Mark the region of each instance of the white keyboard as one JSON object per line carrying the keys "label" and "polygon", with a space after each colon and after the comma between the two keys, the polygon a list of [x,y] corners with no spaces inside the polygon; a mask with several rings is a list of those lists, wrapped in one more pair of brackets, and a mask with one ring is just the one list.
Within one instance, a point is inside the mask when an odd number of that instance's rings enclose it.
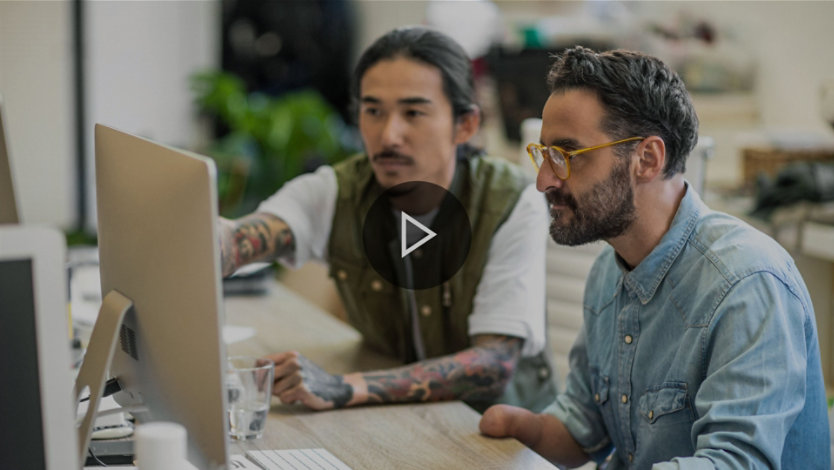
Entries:
{"label": "white keyboard", "polygon": [[256,451],[246,451],[246,457],[264,470],[352,470],[347,465],[324,448],[312,448],[310,449],[274,450]]}

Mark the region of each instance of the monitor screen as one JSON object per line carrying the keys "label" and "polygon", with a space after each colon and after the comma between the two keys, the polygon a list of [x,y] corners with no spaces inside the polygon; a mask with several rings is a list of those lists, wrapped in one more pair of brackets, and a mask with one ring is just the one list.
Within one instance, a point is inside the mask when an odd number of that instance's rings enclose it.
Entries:
{"label": "monitor screen", "polygon": [[32,264],[30,258],[10,261],[0,261],[0,331],[2,335],[0,342],[0,375],[4,379],[0,381],[0,414],[3,418],[3,435],[0,439],[0,458],[3,468],[26,468],[34,470],[46,469],[40,401],[38,358],[35,327],[34,296],[32,281]]}
{"label": "monitor screen", "polygon": [[55,470],[77,468],[77,458],[73,420],[70,343],[67,326],[64,242],[61,233],[49,229],[0,225],[0,469]]}
{"label": "monitor screen", "polygon": [[214,164],[208,158],[168,147],[97,124],[95,131],[96,172],[99,248],[102,295],[116,291],[131,301],[133,306],[126,314],[112,361],[110,375],[118,379],[124,389],[113,396],[121,406],[131,407],[138,422],[169,421],[185,426],[188,436],[188,460],[200,469],[226,468],[228,451],[223,373],[225,361],[225,346],[222,340],[222,298],[218,238],[216,229],[217,211]]}

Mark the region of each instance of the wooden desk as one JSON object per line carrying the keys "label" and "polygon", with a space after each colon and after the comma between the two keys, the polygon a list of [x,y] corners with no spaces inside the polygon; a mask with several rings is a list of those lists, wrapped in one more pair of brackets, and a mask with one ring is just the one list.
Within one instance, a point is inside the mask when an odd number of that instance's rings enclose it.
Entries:
{"label": "wooden desk", "polygon": [[[320,412],[311,411],[300,405],[284,405],[274,398],[263,439],[232,443],[231,452],[237,454],[248,450],[323,447],[354,469],[449,469],[466,468],[489,469],[552,469],[556,467],[514,439],[493,439],[482,436],[478,430],[479,414],[460,401],[436,403],[370,406]],[[349,326],[319,309],[276,282],[267,295],[250,297],[228,297],[225,302],[227,324],[255,327],[256,337],[227,346],[228,354],[261,355],[287,350],[297,350],[332,374],[397,366],[398,362],[375,353],[362,346],[359,334]]]}

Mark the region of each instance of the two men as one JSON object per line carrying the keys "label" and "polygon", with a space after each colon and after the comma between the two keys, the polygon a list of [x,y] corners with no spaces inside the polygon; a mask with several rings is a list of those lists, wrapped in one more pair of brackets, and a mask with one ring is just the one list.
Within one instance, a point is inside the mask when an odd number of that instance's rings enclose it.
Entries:
{"label": "two men", "polygon": [[527,147],[539,168],[537,186],[550,202],[551,237],[560,244],[577,245],[601,239],[610,244],[596,261],[588,277],[584,302],[584,325],[570,353],[571,368],[564,393],[542,414],[501,404],[486,410],[479,427],[487,436],[514,436],[550,460],[569,465],[610,458],[607,468],[830,468],[829,432],[814,313],[806,287],[789,255],[773,240],[731,216],[710,210],[683,179],[686,157],[696,144],[698,123],[689,95],[679,77],[658,59],[622,50],[599,54],[578,46],[560,55],[549,72],[550,96],[544,107],[541,143]]}
{"label": "two men", "polygon": [[[222,258],[224,275],[251,261],[279,259],[293,267],[314,259],[328,263],[351,323],[369,345],[408,364],[393,370],[331,375],[295,351],[269,356],[276,363],[274,393],[286,402],[299,401],[316,410],[360,404],[461,399],[480,409],[499,401],[540,411],[555,398],[555,385],[545,346],[544,257],[547,216],[541,197],[514,166],[473,153],[467,143],[480,127],[480,112],[475,100],[470,60],[460,46],[444,34],[425,28],[416,27],[393,30],[376,41],[361,57],[355,71],[352,92],[358,106],[358,122],[366,153],[291,181],[250,215],[234,221],[222,221]],[[378,197],[389,197],[392,221],[400,211],[421,219],[426,226],[442,216],[430,207],[415,207],[407,182],[421,181],[449,190],[465,209],[471,228],[471,244],[463,265],[440,284],[417,290],[398,287],[378,274],[367,258],[362,237],[365,216]],[[387,261],[408,275],[413,268],[393,254]],[[437,269],[443,270],[445,259],[436,259]]]}

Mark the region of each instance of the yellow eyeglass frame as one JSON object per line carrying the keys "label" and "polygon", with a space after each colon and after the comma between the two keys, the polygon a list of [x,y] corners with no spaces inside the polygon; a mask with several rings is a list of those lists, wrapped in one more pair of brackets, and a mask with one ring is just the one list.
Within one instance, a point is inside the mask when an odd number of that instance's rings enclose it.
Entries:
{"label": "yellow eyeglass frame", "polygon": [[[533,153],[535,148],[543,155],[543,160],[547,160],[555,176],[563,181],[568,179],[571,173],[570,160],[576,156],[586,152],[611,146],[623,143],[645,139],[645,137],[636,137],[636,136],[595,146],[569,151],[557,146],[548,146],[537,143],[531,143],[527,145],[526,150],[534,166],[540,171],[540,167],[537,163]],[[562,177],[557,173],[553,159],[550,155],[550,149],[554,149],[562,156],[565,163],[566,176]]]}

